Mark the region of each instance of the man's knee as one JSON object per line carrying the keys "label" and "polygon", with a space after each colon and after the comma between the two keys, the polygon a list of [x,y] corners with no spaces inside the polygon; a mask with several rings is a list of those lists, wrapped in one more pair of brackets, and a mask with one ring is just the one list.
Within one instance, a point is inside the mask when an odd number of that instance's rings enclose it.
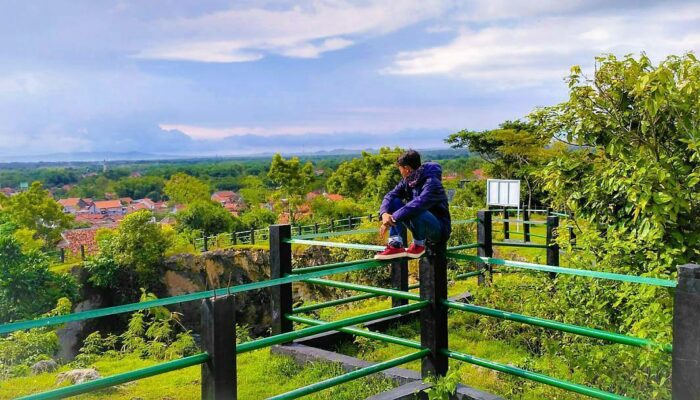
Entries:
{"label": "man's knee", "polygon": [[393,213],[398,210],[404,206],[404,204],[402,200],[398,198],[394,198],[389,204],[388,209],[389,213]]}

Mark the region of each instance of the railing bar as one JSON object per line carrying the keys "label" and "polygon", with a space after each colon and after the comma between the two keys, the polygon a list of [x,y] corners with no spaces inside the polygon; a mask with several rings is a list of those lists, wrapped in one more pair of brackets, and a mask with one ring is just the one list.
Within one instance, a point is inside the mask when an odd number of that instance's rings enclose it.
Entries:
{"label": "railing bar", "polygon": [[313,279],[307,279],[303,282],[309,283],[345,289],[382,295],[392,297],[418,301],[420,298],[419,294],[401,291],[400,290],[380,288],[352,283],[335,281],[315,278]]}
{"label": "railing bar", "polygon": [[102,378],[87,382],[64,387],[50,391],[26,396],[18,398],[18,400],[37,400],[60,399],[109,387],[181,369],[201,364],[208,361],[209,357],[208,353],[200,353],[198,354],[167,362]]}
{"label": "railing bar", "polygon": [[665,352],[672,353],[672,345],[668,344],[664,345],[660,345],[646,339],[629,336],[612,332],[545,319],[479,306],[446,300],[442,303],[450,308],[482,315],[509,320],[556,330],[593,338],[606,340],[621,344],[638,347],[661,347]]}
{"label": "railing bar", "polygon": [[545,265],[498,259],[494,258],[474,256],[465,254],[455,253],[448,253],[448,257],[453,258],[470,261],[481,262],[489,264],[545,272],[553,272],[557,273],[618,281],[674,288],[678,282],[668,279],[654,278],[620,274],[614,273],[593,271],[562,267],[549,266]]}
{"label": "railing bar", "polygon": [[570,382],[558,379],[542,374],[529,371],[509,365],[503,364],[462,353],[446,349],[441,349],[442,353],[451,358],[486,368],[509,374],[569,391],[589,396],[594,398],[606,400],[632,400],[632,399],[612,393]]}
{"label": "railing bar", "polygon": [[422,358],[431,353],[427,348],[423,350],[393,359],[375,364],[368,367],[361,368],[342,375],[319,382],[276,396],[270,398],[267,400],[278,400],[295,399],[313,393],[347,382],[378,372]]}
{"label": "railing bar", "polygon": [[156,307],[203,299],[215,296],[220,296],[284,284],[302,281],[306,279],[371,268],[389,264],[385,261],[372,261],[366,263],[342,267],[329,270],[317,271],[299,275],[291,275],[281,278],[218,289],[159,299],[152,300],[136,303],[85,311],[71,314],[16,322],[0,325],[0,334],[8,333],[13,331],[33,328],[50,326],[75,321],[106,316]]}

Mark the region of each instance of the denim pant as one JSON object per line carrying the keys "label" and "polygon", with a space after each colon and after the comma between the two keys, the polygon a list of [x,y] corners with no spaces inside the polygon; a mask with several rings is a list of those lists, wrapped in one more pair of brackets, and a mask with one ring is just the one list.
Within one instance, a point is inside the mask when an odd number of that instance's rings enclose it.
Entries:
{"label": "denim pant", "polygon": [[[412,234],[416,245],[425,245],[426,240],[436,243],[442,239],[441,224],[439,220],[430,212],[426,210],[419,213],[403,223]],[[400,226],[397,224],[390,228],[389,243],[398,247],[404,246],[402,236]],[[400,199],[396,198],[389,204],[389,213],[393,213],[405,205]]]}

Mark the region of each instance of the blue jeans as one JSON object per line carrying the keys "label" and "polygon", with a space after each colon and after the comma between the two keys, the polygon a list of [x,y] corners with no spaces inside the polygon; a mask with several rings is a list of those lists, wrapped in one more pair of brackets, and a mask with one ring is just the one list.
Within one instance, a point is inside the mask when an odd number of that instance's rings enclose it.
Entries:
{"label": "blue jeans", "polygon": [[[403,222],[407,229],[411,231],[416,245],[424,246],[426,240],[436,243],[441,241],[442,237],[441,228],[441,224],[437,218],[430,212],[426,210],[415,215],[408,220]],[[404,246],[399,223],[394,226],[390,227],[389,233],[389,243],[396,247],[400,247]],[[396,198],[389,205],[389,213],[393,213],[405,205],[401,200]]]}

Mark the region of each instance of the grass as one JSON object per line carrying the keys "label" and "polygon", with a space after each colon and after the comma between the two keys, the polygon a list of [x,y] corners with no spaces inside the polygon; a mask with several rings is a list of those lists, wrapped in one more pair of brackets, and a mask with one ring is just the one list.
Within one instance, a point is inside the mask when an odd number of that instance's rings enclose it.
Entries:
{"label": "grass", "polygon": [[[270,354],[269,349],[262,349],[237,356],[238,397],[242,399],[263,399],[320,381],[344,373],[339,365],[328,363],[309,363],[304,366],[299,366],[289,357]],[[146,400],[164,400],[169,399],[190,400],[201,399],[200,366],[194,366],[110,388],[74,397],[75,399]],[[331,388],[307,397],[318,400],[330,398],[345,400],[351,400],[367,397],[390,389],[395,386],[391,381],[374,377],[367,377]],[[71,369],[66,366],[55,372],[10,379],[0,382],[0,399],[9,399],[56,388],[56,373]],[[93,365],[103,377],[153,365],[158,361],[142,359],[134,355],[118,357],[101,357]]]}

